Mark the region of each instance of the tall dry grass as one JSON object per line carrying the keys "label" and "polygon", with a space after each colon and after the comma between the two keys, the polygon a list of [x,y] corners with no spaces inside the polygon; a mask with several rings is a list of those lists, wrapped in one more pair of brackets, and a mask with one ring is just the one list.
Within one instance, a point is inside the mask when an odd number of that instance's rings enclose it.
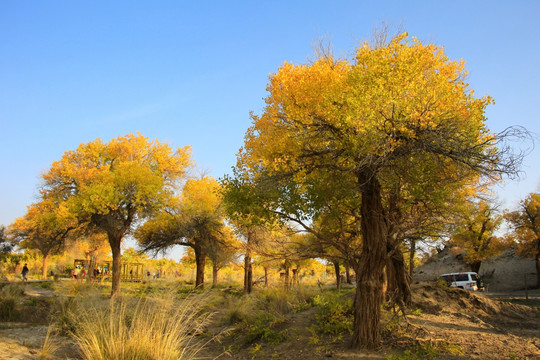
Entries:
{"label": "tall dry grass", "polygon": [[17,303],[23,298],[24,294],[24,285],[20,283],[15,283],[4,285],[0,290],[0,321],[11,321],[16,320],[19,316],[17,309]]}
{"label": "tall dry grass", "polygon": [[179,300],[170,295],[158,299],[146,298],[137,299],[131,298],[111,299],[109,307],[90,306],[76,314],[77,325],[72,334],[84,359],[91,360],[152,360],[193,359],[208,340],[198,335],[202,334],[210,318],[210,314],[201,312],[204,302],[204,296],[194,294],[186,299]]}
{"label": "tall dry grass", "polygon": [[56,359],[55,354],[58,350],[60,346],[59,342],[55,338],[53,334],[53,327],[49,326],[45,339],[42,342],[41,347],[38,352],[38,356],[39,360],[49,360]]}

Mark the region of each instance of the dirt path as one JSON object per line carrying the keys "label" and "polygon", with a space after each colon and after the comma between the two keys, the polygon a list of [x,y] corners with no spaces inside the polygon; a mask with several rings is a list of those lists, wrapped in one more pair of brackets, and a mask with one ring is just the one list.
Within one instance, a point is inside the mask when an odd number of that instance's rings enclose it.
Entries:
{"label": "dirt path", "polygon": [[46,326],[38,326],[26,323],[12,323],[0,322],[0,359],[35,359],[39,356],[39,351],[46,335],[48,327]]}

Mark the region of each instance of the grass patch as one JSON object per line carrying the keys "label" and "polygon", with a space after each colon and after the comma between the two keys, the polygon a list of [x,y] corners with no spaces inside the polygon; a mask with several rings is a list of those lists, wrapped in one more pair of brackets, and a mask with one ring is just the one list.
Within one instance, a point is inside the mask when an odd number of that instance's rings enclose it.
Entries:
{"label": "grass patch", "polygon": [[387,360],[434,360],[446,355],[459,356],[465,354],[460,346],[446,342],[433,343],[425,342],[427,343],[416,344],[410,347],[401,354],[397,354],[391,355],[385,358]]}

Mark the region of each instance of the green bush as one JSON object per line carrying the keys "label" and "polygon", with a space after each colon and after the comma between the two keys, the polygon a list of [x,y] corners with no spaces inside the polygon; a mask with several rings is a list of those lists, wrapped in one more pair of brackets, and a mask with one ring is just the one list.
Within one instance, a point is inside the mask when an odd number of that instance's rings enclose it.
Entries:
{"label": "green bush", "polygon": [[260,314],[250,321],[245,330],[244,343],[249,344],[259,340],[263,340],[270,345],[276,345],[287,340],[289,335],[287,330],[277,331],[271,328],[284,322],[283,317],[278,317],[266,312]]}
{"label": "green bush", "polygon": [[336,335],[347,333],[352,333],[353,318],[352,317],[352,299],[337,293],[328,292],[326,293],[315,296],[312,300],[313,305],[317,307],[318,310],[315,316],[316,321],[314,326],[312,328],[317,334]]}

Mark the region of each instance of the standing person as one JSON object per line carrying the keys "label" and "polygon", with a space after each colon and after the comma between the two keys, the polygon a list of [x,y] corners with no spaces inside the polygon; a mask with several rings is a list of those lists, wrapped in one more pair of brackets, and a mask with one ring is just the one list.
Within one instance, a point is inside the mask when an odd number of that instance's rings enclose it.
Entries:
{"label": "standing person", "polygon": [[26,275],[28,274],[29,270],[26,263],[25,263],[22,270],[22,277],[23,281],[27,281],[27,279]]}

